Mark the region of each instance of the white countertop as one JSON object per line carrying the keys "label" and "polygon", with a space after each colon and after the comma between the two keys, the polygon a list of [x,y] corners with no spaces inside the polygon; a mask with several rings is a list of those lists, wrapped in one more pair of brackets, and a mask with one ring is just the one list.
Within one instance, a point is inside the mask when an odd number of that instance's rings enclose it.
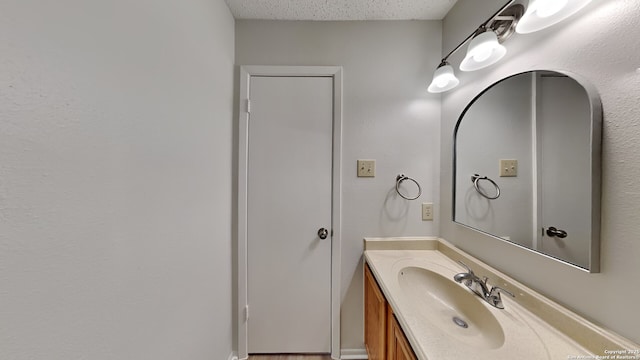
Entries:
{"label": "white countertop", "polygon": [[[523,285],[463,252],[442,239],[430,238],[386,239],[365,239],[365,258],[392,308],[419,360],[492,359],[595,359],[606,350],[638,350],[638,346],[614,334],[610,334],[529,289]],[[454,282],[452,276],[465,270],[456,260],[462,260],[475,271],[478,276],[489,276],[488,284],[502,287],[516,294],[516,300],[504,295],[502,297],[505,309],[501,310],[481,301],[500,324],[504,336],[493,342],[486,342],[486,336],[473,328],[457,333],[455,328],[445,331],[424,318],[424,306],[419,306],[400,286],[399,273],[403,268],[418,267],[438,273],[468,291],[465,286]],[[555,321],[570,325],[570,336],[551,325]],[[600,349],[593,352],[594,347]]]}

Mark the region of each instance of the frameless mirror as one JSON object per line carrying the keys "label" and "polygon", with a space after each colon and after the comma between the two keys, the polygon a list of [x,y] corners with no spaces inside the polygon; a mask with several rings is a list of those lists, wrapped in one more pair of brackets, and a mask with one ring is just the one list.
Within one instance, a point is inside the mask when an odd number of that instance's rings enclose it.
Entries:
{"label": "frameless mirror", "polygon": [[587,83],[566,74],[550,71],[531,71],[502,79],[483,91],[464,109],[455,129],[453,216],[455,222],[592,272],[599,272],[601,123],[602,119],[600,99]]}

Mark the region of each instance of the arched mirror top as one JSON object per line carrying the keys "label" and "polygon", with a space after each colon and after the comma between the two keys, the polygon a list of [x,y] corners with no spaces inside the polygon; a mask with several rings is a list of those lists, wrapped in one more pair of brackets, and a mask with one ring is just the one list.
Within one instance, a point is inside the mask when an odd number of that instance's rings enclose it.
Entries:
{"label": "arched mirror top", "polygon": [[577,75],[559,71],[537,70],[516,74],[500,80],[488,87],[475,97],[463,111],[455,127],[454,144],[453,220],[457,223],[511,243],[592,272],[599,272],[600,198],[600,178],[602,113],[600,100],[594,87]]}

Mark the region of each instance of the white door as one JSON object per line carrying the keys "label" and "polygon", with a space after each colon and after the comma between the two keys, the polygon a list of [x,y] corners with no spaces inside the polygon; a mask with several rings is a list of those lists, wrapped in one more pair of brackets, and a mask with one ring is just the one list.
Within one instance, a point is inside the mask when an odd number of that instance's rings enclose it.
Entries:
{"label": "white door", "polygon": [[[329,353],[331,349],[331,249],[333,106],[333,77],[251,76],[249,85],[250,109],[248,125],[247,218],[247,294],[249,311],[247,340],[249,353]],[[318,233],[323,227],[329,234],[322,240]]]}
{"label": "white door", "polygon": [[[590,153],[591,107],[587,93],[575,80],[564,76],[543,76],[537,78],[540,87],[537,113],[538,129],[537,133],[541,162],[541,167],[539,172],[541,187],[540,205],[541,211],[538,234],[541,246],[539,250],[546,254],[565,259],[574,264],[589,268],[591,232],[591,162]],[[545,231],[551,227],[567,232],[566,238],[548,236]]]}

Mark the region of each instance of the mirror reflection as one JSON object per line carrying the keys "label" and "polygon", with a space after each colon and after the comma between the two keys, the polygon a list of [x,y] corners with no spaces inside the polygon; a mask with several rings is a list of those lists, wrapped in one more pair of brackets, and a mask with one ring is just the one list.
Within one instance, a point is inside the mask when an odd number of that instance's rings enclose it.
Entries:
{"label": "mirror reflection", "polygon": [[599,270],[600,139],[601,118],[600,103],[593,91],[589,91],[575,79],[562,73],[547,71],[531,71],[501,80],[484,91],[469,104],[459,119],[455,132],[454,221],[461,224],[588,270],[595,273]]}

